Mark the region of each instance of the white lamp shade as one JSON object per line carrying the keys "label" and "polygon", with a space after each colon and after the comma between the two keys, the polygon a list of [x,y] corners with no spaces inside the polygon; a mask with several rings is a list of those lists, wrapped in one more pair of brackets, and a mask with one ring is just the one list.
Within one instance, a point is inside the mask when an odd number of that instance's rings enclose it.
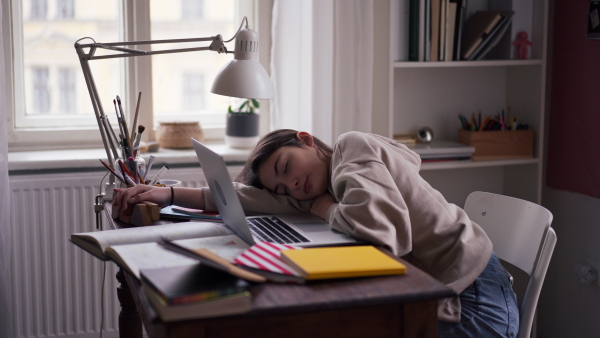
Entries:
{"label": "white lamp shade", "polygon": [[215,77],[211,88],[211,92],[216,94],[233,97],[259,99],[269,99],[273,98],[274,94],[273,86],[267,73],[260,63],[254,60],[242,60],[234,59],[224,66]]}

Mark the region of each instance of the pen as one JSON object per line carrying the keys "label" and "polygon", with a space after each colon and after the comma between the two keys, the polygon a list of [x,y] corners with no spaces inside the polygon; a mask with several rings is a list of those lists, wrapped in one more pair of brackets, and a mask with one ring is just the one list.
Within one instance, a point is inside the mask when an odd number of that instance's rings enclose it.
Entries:
{"label": "pen", "polygon": [[140,183],[138,181],[138,176],[137,165],[135,160],[133,157],[129,157],[128,160],[128,164],[134,180],[136,183]]}
{"label": "pen", "polygon": [[124,175],[123,175],[128,184],[133,185],[137,185],[132,177],[132,175],[130,171],[128,170],[126,166],[122,160],[118,160],[118,162],[122,171],[123,171]]}
{"label": "pen", "polygon": [[117,177],[121,182],[126,183],[126,182],[120,174],[118,173],[105,162],[103,160],[99,159],[102,164],[116,177]]}
{"label": "pen", "polygon": [[130,138],[126,120],[123,111],[121,101],[119,96],[117,94],[116,98],[118,106],[119,111],[121,115],[121,119],[123,124],[124,133],[125,143],[128,149],[127,155],[131,156],[132,154],[132,143]]}
{"label": "pen", "polygon": [[147,174],[150,170],[155,159],[155,156],[151,155],[147,164],[145,171],[143,175],[143,180],[145,184],[146,181],[146,176]]}
{"label": "pen", "polygon": [[159,182],[161,177],[165,172],[169,170],[168,166],[166,165],[164,165],[157,173],[151,181],[149,185],[153,185],[158,183]]}
{"label": "pen", "polygon": [[138,129],[137,125],[139,109],[142,92],[139,92],[136,106],[136,110],[134,116],[134,120],[132,126],[131,135],[134,140],[137,135],[136,132],[136,129]]}

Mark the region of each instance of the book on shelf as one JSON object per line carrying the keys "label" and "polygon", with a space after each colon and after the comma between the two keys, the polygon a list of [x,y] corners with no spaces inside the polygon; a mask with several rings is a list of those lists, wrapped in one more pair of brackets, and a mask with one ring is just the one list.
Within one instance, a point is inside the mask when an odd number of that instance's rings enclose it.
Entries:
{"label": "book on shelf", "polygon": [[454,39],[453,54],[450,59],[457,61],[460,60],[460,54],[461,42],[463,31],[466,10],[467,0],[449,0],[452,2],[456,2],[456,12],[454,34]]}
{"label": "book on shelf", "polygon": [[487,11],[476,11],[468,20],[464,27],[461,45],[461,59],[465,60],[469,60],[475,51],[488,37],[493,30],[500,22],[504,17],[503,11],[497,10],[489,10]]}
{"label": "book on shelf", "polygon": [[147,269],[196,264],[198,261],[176,253],[161,246],[157,243],[167,240],[175,243],[190,250],[206,249],[225,260],[231,261],[250,246],[223,224],[208,222],[183,222],[170,224],[80,233],[72,233],[69,241],[101,260],[111,260],[138,278],[140,278],[140,270]]}
{"label": "book on shelf", "polygon": [[503,17],[501,21],[492,31],[487,38],[472,54],[470,60],[480,60],[488,54],[498,43],[502,39],[511,23],[514,12],[512,11],[503,11]]}
{"label": "book on shelf", "polygon": [[429,50],[429,46],[426,46],[426,42],[429,38],[427,34],[429,22],[428,4],[429,0],[410,0],[409,7],[410,16],[409,23],[409,61],[426,61],[426,54]]}
{"label": "book on shelf", "polygon": [[187,208],[173,205],[162,208],[159,213],[161,218],[167,219],[190,220],[197,220],[217,222],[222,222],[222,218],[218,213],[212,212],[206,212],[200,209]]}
{"label": "book on shelf", "polygon": [[163,302],[168,305],[176,305],[203,302],[249,291],[250,284],[243,279],[238,278],[228,273],[217,270],[199,263],[199,264],[153,269],[143,269],[140,273],[140,279],[143,287],[152,289]]}
{"label": "book on shelf", "polygon": [[445,26],[446,24],[445,33],[445,44],[444,61],[452,61],[454,53],[454,44],[456,29],[457,1],[448,1],[446,5],[446,14]]}
{"label": "book on shelf", "polygon": [[299,272],[302,276],[308,280],[376,276],[406,274],[406,266],[389,255],[372,246],[343,246],[338,247],[306,248],[302,250],[289,250],[281,251],[281,259]]}
{"label": "book on shelf", "polygon": [[444,61],[459,60],[459,53],[457,48],[460,48],[463,22],[467,0],[404,0],[408,2],[408,41],[409,61]]}
{"label": "book on shelf", "polygon": [[417,143],[413,145],[408,145],[409,148],[420,156],[423,161],[446,160],[466,160],[470,159],[475,151],[474,147],[459,142],[444,140],[435,140],[429,143]]}
{"label": "book on shelf", "polygon": [[168,305],[153,289],[146,287],[142,287],[147,297],[161,319],[166,322],[178,320],[183,320],[205,318],[232,315],[246,313],[252,309],[252,298],[250,292],[247,291],[205,301],[176,305]]}
{"label": "book on shelf", "polygon": [[409,46],[408,61],[419,61],[419,4],[420,0],[409,0],[409,22],[408,29],[409,33],[408,40]]}
{"label": "book on shelf", "polygon": [[447,18],[447,10],[448,0],[440,0],[440,4],[439,27],[439,43],[438,50],[439,48],[439,53],[438,57],[439,61],[445,61],[446,57],[445,53],[446,51],[446,30],[447,26],[446,22]]}
{"label": "book on shelf", "polygon": [[407,145],[411,145],[416,143],[417,142],[417,138],[415,134],[396,134],[394,135],[393,136],[393,140],[399,143],[401,143]]}
{"label": "book on shelf", "polygon": [[440,28],[440,18],[441,4],[442,0],[431,0],[431,56],[430,61],[440,61]]}

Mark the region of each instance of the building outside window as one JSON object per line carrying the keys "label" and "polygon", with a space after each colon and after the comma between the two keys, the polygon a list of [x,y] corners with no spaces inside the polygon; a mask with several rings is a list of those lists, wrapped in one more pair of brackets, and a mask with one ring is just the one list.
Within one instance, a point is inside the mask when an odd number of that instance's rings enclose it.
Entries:
{"label": "building outside window", "polygon": [[182,85],[182,106],[183,110],[196,111],[200,109],[204,106],[204,94],[205,96],[204,76],[201,74],[197,74],[187,73],[183,74]]}
{"label": "building outside window", "polygon": [[74,7],[74,0],[57,0],[56,17],[57,19],[62,20],[69,19],[73,19],[75,14]]}
{"label": "building outside window", "polygon": [[60,111],[65,114],[74,114],[76,111],[75,103],[76,103],[75,71],[75,69],[71,68],[64,68],[59,68],[59,93]]}
{"label": "building outside window", "polygon": [[[209,2],[198,0],[138,0],[134,2],[115,0],[92,1],[82,0],[25,0],[21,1],[1,0],[5,11],[11,13],[11,29],[3,29],[5,51],[12,51],[14,58],[6,59],[11,67],[14,91],[9,99],[15,114],[8,117],[9,149],[16,150],[36,143],[48,148],[53,140],[61,140],[60,144],[71,143],[77,146],[102,146],[94,111],[73,43],[109,42],[207,37],[221,34],[224,40],[230,39],[238,29],[242,17],[248,13],[252,2],[244,0],[222,0]],[[151,62],[142,63],[133,73],[130,59],[140,59],[145,57],[93,60],[89,62],[103,110],[110,120],[116,120],[112,101],[118,94],[129,107],[134,106],[137,98],[136,85],[142,79],[151,79],[151,92],[143,92],[140,110],[149,125],[155,128],[162,121],[176,120],[199,121],[207,135],[217,138],[222,137],[226,113],[232,99],[209,92],[212,81],[218,72],[233,56],[214,52],[202,51],[151,56]],[[155,49],[188,48],[186,44],[168,45],[137,46],[144,50]],[[97,49],[96,56],[115,52]],[[209,46],[199,41],[193,47]],[[137,18],[125,21],[123,18],[132,16]],[[233,42],[226,45],[233,51]]]}
{"label": "building outside window", "polygon": [[42,20],[46,19],[48,7],[47,6],[47,0],[31,0],[30,14],[30,18],[34,20]]}
{"label": "building outside window", "polygon": [[33,102],[31,112],[32,110],[32,114],[48,114],[50,111],[50,107],[51,103],[50,98],[50,93],[48,80],[49,78],[49,72],[47,67],[32,67],[32,73],[33,81],[32,79],[33,91],[32,100]]}
{"label": "building outside window", "polygon": [[192,19],[202,19],[204,14],[204,0],[182,0],[182,4],[181,8],[182,18],[187,20]]}

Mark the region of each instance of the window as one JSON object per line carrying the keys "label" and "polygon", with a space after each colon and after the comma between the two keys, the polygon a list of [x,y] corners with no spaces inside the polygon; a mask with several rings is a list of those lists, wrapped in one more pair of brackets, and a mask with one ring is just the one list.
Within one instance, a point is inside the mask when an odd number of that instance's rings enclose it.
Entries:
{"label": "window", "polygon": [[74,19],[74,0],[57,0],[57,7],[56,16],[58,20],[63,20]]}
{"label": "window", "polygon": [[59,68],[59,95],[60,111],[66,114],[74,114],[76,110],[75,104],[76,100],[75,89],[75,69],[71,68]]}
{"label": "window", "polygon": [[192,19],[199,19],[203,18],[204,0],[182,0],[181,12],[182,18],[187,20]]}
{"label": "window", "polygon": [[30,10],[31,10],[30,14],[30,18],[33,20],[44,20],[46,19],[47,11],[47,1],[45,0],[32,0],[30,6],[31,4]]}
{"label": "window", "polygon": [[205,89],[204,82],[204,78],[203,74],[189,74],[183,74],[182,95],[182,106],[183,110],[188,111],[192,111],[201,109],[204,105],[204,93]]}
{"label": "window", "polygon": [[[155,55],[152,59],[153,92],[158,94],[152,96],[155,122],[172,121],[199,121],[205,131],[207,126],[224,125],[227,108],[231,102],[231,98],[209,93],[212,82],[218,72],[231,58],[231,54],[226,55],[212,52]],[[170,0],[150,0],[151,39],[155,40],[205,37],[221,34],[224,40],[231,38],[239,27],[241,19],[236,20],[235,0],[224,0],[207,2],[196,0],[181,0],[179,11]],[[172,48],[184,48],[202,46],[197,43],[171,45]],[[156,50],[168,48],[160,45],[153,45]],[[233,46],[230,42],[227,46],[232,50]]]}
{"label": "window", "polygon": [[48,67],[32,67],[33,81],[33,105],[32,114],[48,114],[50,111],[50,93],[48,81]]}
{"label": "window", "polygon": [[[66,146],[102,146],[97,123],[82,69],[73,43],[109,42],[204,37],[221,34],[226,41],[235,34],[244,15],[248,16],[250,23],[254,26],[250,11],[253,2],[244,0],[203,1],[199,0],[147,0],[125,1],[26,0],[20,1],[1,0],[4,11],[12,13],[10,23],[3,22],[3,40],[7,64],[12,70],[9,76],[15,84],[8,89],[8,102],[15,113],[8,117],[9,146],[11,150],[54,148]],[[232,99],[210,93],[210,87],[217,72],[232,58],[231,54],[220,54],[213,52],[189,52],[142,57],[93,60],[89,62],[103,110],[113,124],[115,119],[112,101],[118,94],[126,107],[125,112],[132,120],[138,92],[143,91],[140,106],[140,124],[155,127],[163,120],[192,120],[200,122],[207,138],[222,138],[227,109]],[[162,44],[151,46],[156,49],[187,48],[186,44]],[[111,54],[115,52],[98,49],[96,55]],[[149,46],[135,46],[147,50]],[[197,42],[194,47],[205,46]],[[233,50],[232,42],[226,46]],[[140,60],[147,58],[152,62]]]}

